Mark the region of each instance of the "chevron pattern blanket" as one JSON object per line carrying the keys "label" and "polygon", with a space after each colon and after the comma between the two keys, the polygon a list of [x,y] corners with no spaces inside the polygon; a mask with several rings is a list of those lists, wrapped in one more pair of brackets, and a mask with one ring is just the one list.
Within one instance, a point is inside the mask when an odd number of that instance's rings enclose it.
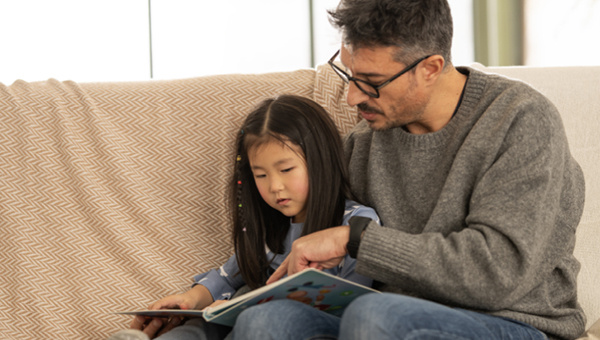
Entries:
{"label": "chevron pattern blanket", "polygon": [[348,131],[355,123],[356,113],[345,105],[343,89],[338,77],[325,65],[316,69],[280,73],[212,76],[178,80],[116,83],[77,83],[52,80],[30,83],[18,81],[9,86],[0,86],[0,339],[101,339],[128,325],[130,318],[110,313],[145,307],[158,298],[188,289],[193,275],[219,265],[231,255],[228,214],[225,205],[226,187],[234,157],[232,148],[235,131],[246,113],[262,99],[283,93],[290,93],[312,98],[329,109],[342,132]]}

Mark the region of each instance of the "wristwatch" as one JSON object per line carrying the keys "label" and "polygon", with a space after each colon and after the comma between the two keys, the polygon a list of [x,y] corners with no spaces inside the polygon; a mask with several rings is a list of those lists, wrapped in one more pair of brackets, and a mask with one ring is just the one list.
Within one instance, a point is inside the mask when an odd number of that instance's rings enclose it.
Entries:
{"label": "wristwatch", "polygon": [[361,239],[362,232],[367,228],[368,224],[372,221],[370,218],[359,216],[354,216],[349,219],[350,232],[349,236],[349,240],[346,247],[350,257],[356,259]]}

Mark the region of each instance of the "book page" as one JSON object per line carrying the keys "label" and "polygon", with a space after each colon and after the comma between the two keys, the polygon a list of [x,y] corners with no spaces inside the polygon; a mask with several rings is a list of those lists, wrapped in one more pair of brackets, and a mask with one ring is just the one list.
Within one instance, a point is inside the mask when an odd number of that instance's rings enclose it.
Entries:
{"label": "book page", "polygon": [[175,315],[189,317],[204,317],[205,320],[229,326],[233,326],[238,315],[247,308],[256,305],[279,299],[291,299],[304,303],[324,312],[340,317],[347,305],[357,297],[364,294],[378,291],[370,288],[316,269],[307,269],[300,272],[235,298],[212,308],[208,307],[203,310],[181,310],[177,309],[147,310],[121,312],[117,314],[142,315],[152,317],[167,317]]}

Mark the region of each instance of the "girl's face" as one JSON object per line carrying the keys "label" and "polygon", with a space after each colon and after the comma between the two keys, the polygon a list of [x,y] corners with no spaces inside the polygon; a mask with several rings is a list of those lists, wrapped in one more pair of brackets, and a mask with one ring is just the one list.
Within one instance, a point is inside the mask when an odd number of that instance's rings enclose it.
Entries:
{"label": "girl's face", "polygon": [[261,196],[268,205],[284,214],[285,216],[292,217],[292,222],[297,223],[304,222],[306,215],[306,208],[309,189],[309,179],[305,160],[301,148],[291,143],[285,144],[278,140],[274,139],[256,146],[249,147],[248,156],[254,179]]}

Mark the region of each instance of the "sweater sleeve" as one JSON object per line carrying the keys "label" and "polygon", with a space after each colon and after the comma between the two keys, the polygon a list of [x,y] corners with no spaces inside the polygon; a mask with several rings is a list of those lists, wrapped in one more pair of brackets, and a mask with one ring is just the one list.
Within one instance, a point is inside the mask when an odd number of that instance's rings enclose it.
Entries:
{"label": "sweater sleeve", "polygon": [[467,138],[458,151],[435,209],[421,233],[406,233],[398,220],[384,219],[384,228],[371,223],[364,236],[358,254],[357,271],[384,283],[393,290],[449,304],[487,311],[500,310],[529,302],[524,300],[533,299],[531,292],[540,288],[563,296],[553,296],[551,304],[555,305],[572,301],[572,293],[578,266],[572,254],[575,230],[582,212],[584,183],[581,170],[570,154],[561,121],[555,108],[546,100],[527,100],[517,108],[509,108],[514,112],[509,120],[502,121],[493,116],[481,120],[471,134],[476,134],[478,129],[488,134],[486,138]]}
{"label": "sweater sleeve", "polygon": [[229,300],[235,292],[244,284],[243,278],[239,273],[239,268],[234,254],[219,269],[213,269],[205,273],[194,276],[194,286],[198,284],[205,286],[211,294],[214,300]]}

